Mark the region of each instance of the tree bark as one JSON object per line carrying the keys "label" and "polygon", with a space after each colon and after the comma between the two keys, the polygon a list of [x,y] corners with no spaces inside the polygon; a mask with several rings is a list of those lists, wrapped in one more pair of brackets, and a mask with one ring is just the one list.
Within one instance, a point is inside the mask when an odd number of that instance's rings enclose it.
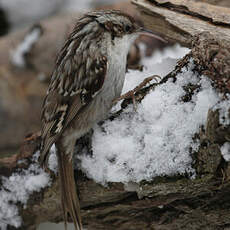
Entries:
{"label": "tree bark", "polygon": [[202,32],[209,32],[218,41],[224,41],[228,43],[230,42],[230,9],[224,7],[216,6],[202,2],[196,1],[174,0],[134,0],[132,1],[138,8],[142,14],[142,19],[146,27],[147,27],[165,36],[170,40],[178,42],[184,46],[191,47],[191,38],[196,35]]}

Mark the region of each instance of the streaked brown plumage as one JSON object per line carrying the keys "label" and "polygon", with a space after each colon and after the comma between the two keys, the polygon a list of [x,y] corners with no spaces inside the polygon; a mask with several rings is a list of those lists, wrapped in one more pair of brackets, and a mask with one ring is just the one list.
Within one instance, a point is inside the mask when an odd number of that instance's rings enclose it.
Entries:
{"label": "streaked brown plumage", "polygon": [[82,229],[80,211],[80,207],[75,186],[72,157],[76,140],[88,132],[93,126],[97,122],[105,118],[112,106],[114,99],[120,96],[123,85],[126,68],[126,61],[129,48],[131,44],[137,36],[137,33],[144,30],[135,24],[133,18],[119,11],[99,11],[86,14],[79,20],[60,52],[57,59],[56,64],[43,106],[42,119],[42,140],[40,161],[46,167],[51,145],[55,143],[57,150],[59,169],[59,174],[61,189],[61,198],[65,224],[67,221],[67,216],[69,212],[76,229]]}

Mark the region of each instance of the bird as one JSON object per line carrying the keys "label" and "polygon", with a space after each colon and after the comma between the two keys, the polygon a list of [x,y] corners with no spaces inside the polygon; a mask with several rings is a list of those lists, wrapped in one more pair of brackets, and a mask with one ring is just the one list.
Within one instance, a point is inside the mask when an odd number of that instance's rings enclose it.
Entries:
{"label": "bird", "polygon": [[82,224],[80,210],[80,206],[74,178],[73,160],[73,156],[76,140],[86,134],[96,123],[105,119],[113,105],[114,100],[120,97],[125,78],[127,57],[131,45],[140,33],[147,33],[158,39],[163,40],[162,38],[140,26],[135,22],[134,18],[123,12],[116,10],[109,10],[105,11],[98,11],[88,12],[78,20],[59,53],[57,56],[56,63],[53,71],[48,89],[43,103],[41,119],[42,123],[41,135],[40,162],[43,167],[48,168],[49,150],[54,143],[57,151],[58,165],[58,174],[60,182],[61,198],[61,203],[63,211],[63,217],[66,230],[67,224],[68,213],[74,224],[75,230],[82,230]]}

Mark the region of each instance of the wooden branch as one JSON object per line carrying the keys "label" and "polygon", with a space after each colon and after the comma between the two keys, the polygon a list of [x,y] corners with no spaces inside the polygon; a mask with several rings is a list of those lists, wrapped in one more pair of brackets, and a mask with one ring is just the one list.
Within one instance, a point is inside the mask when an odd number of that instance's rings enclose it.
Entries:
{"label": "wooden branch", "polygon": [[145,26],[165,36],[170,40],[178,42],[187,47],[191,47],[191,38],[196,35],[202,32],[208,32],[218,41],[225,41],[230,43],[230,9],[201,2],[194,1],[176,0],[133,0],[132,2],[136,5],[141,12],[143,23],[144,21]]}
{"label": "wooden branch", "polygon": [[226,7],[230,7],[230,3],[229,0],[199,0],[202,2],[206,2],[206,3],[218,6]]}
{"label": "wooden branch", "polygon": [[170,10],[181,13],[186,14],[200,18],[204,19],[203,20],[211,22],[213,24],[219,25],[228,26],[230,25],[230,9],[222,7],[211,5],[207,3],[203,2],[196,1],[180,0],[167,0],[169,1],[161,0],[151,0],[149,1],[154,3],[160,7],[165,7]]}

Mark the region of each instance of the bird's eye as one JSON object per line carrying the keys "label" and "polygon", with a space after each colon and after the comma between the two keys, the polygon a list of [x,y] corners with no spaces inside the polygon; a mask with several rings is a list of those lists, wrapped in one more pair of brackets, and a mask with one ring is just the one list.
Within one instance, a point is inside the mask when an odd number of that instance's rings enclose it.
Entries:
{"label": "bird's eye", "polygon": [[125,31],[128,32],[130,32],[131,28],[131,26],[130,25],[126,25],[125,27]]}

